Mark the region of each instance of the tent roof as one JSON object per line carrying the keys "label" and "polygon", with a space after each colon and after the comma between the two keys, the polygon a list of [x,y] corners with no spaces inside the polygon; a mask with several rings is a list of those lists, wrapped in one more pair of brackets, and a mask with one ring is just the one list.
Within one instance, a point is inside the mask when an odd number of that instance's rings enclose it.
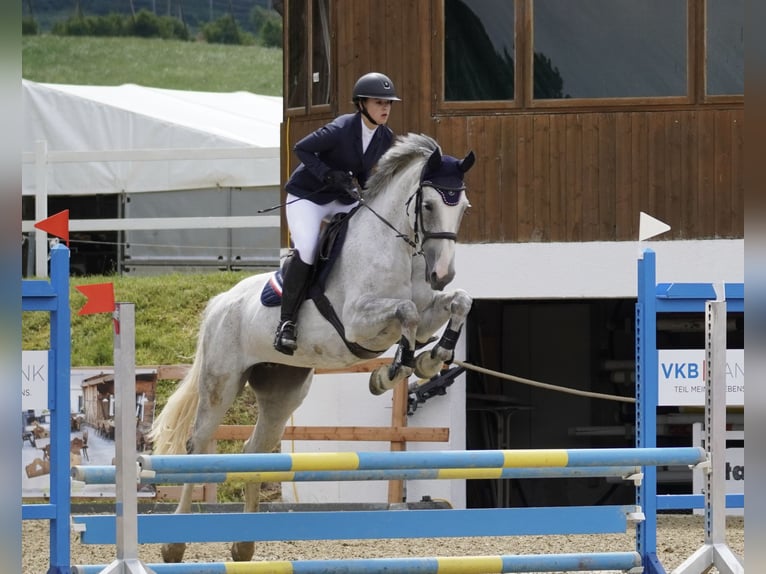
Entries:
{"label": "tent roof", "polygon": [[[282,98],[258,95],[246,92],[215,93],[160,89],[129,84],[118,86],[82,86],[36,83],[22,79],[24,110],[24,152],[33,152],[37,141],[46,140],[48,151],[81,151],[183,149],[205,150],[221,148],[266,148],[252,158],[154,161],[111,161],[56,164],[49,168],[48,194],[106,193],[210,188],[279,185],[280,124],[282,119]],[[34,189],[33,166],[25,165],[24,193],[32,193]]]}

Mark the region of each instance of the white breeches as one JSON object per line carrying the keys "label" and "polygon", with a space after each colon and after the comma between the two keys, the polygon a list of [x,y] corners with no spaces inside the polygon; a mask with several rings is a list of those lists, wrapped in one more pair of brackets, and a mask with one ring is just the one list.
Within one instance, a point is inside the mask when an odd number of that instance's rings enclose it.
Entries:
{"label": "white breeches", "polygon": [[302,261],[310,265],[314,263],[317,255],[319,235],[322,222],[324,218],[328,218],[337,213],[349,213],[357,204],[344,204],[336,200],[322,205],[314,203],[308,199],[300,199],[288,192],[287,197],[286,216],[293,246],[299,253]]}

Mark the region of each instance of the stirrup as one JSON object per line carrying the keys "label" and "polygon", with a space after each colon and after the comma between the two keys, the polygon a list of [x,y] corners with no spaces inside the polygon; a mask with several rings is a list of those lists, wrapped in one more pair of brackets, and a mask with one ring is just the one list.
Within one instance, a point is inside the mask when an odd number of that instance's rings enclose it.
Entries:
{"label": "stirrup", "polygon": [[296,326],[294,321],[287,320],[280,322],[280,323],[277,329],[274,344],[274,348],[280,352],[292,356],[297,347],[296,334]]}

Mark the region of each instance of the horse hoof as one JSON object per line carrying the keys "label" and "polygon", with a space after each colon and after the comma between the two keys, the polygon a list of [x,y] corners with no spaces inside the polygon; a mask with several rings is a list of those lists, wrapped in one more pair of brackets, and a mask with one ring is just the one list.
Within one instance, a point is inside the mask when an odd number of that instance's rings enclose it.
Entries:
{"label": "horse hoof", "polygon": [[250,561],[254,554],[255,545],[253,541],[248,542],[236,542],[231,545],[231,552],[232,560],[238,562],[243,562]]}
{"label": "horse hoof", "polygon": [[383,374],[387,372],[387,367],[379,367],[370,374],[369,383],[369,389],[371,393],[376,396],[384,394],[387,389],[383,380],[384,376],[387,381],[389,379]]}
{"label": "horse hoof", "polygon": [[414,370],[415,375],[420,379],[429,379],[438,374],[442,363],[441,361],[435,361],[431,357],[431,351],[425,351],[417,356],[416,358]]}
{"label": "horse hoof", "polygon": [[179,563],[183,560],[186,544],[184,543],[171,543],[162,545],[161,553],[164,563]]}

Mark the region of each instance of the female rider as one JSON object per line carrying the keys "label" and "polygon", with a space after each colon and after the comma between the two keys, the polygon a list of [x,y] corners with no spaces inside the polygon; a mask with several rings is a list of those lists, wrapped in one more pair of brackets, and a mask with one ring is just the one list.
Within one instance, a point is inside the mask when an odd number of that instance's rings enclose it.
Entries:
{"label": "female rider", "polygon": [[393,143],[393,132],[386,126],[391,110],[393,101],[400,101],[392,82],[385,74],[374,72],[360,76],[353,89],[352,99],[357,111],[353,113],[342,115],[297,142],[293,150],[301,161],[286,183],[286,216],[294,251],[284,268],[280,322],[276,332],[274,347],[283,354],[292,355],[297,347],[297,315],[306,293],[316,257],[321,223],[324,218],[351,211],[358,202],[357,184],[363,188],[374,166]]}

